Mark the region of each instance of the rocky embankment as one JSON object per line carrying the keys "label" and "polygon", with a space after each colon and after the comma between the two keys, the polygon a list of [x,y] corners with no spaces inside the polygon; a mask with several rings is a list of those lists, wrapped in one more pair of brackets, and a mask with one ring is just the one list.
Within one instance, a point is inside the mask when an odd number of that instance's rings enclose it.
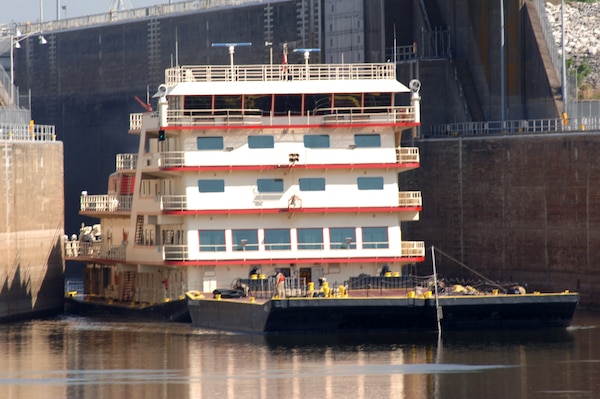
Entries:
{"label": "rocky embankment", "polygon": [[[571,71],[577,70],[579,91],[580,95],[585,98],[596,98],[600,93],[600,1],[594,2],[565,1],[564,19],[565,23],[565,49],[567,63]],[[559,1],[558,4],[546,3],[546,11],[553,33],[560,55],[562,51],[561,6]]]}

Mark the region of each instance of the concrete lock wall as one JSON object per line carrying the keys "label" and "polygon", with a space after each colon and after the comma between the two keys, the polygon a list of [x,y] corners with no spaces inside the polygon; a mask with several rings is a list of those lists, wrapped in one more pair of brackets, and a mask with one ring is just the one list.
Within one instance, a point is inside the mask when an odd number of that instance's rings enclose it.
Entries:
{"label": "concrete lock wall", "polygon": [[526,282],[530,291],[561,291],[567,289],[581,292],[583,304],[600,304],[600,181],[600,164],[596,161],[600,150],[600,136],[597,132],[476,138],[431,139],[418,141],[421,153],[421,169],[406,173],[408,189],[422,189],[423,209],[420,222],[407,224],[408,236],[435,246],[486,276],[496,280]]}
{"label": "concrete lock wall", "polygon": [[0,321],[59,312],[63,310],[63,277],[64,267],[62,253],[62,242],[64,213],[63,166],[63,147],[61,142],[49,142],[7,141],[0,141],[0,156],[2,160],[0,171],[0,280]]}

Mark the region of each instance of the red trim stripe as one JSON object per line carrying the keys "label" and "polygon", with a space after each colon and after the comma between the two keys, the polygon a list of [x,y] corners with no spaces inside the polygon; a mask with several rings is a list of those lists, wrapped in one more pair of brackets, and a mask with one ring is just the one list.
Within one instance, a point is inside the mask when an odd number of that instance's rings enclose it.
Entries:
{"label": "red trim stripe", "polygon": [[366,262],[383,263],[390,263],[394,262],[411,263],[424,262],[425,257],[358,257],[354,258],[350,257],[342,258],[305,258],[269,259],[238,259],[216,260],[200,260],[178,261],[165,261],[165,264],[175,266],[217,266],[242,265],[284,264],[312,264],[316,263],[320,264],[325,263],[362,263]]}
{"label": "red trim stripe", "polygon": [[354,207],[340,208],[342,207],[330,208],[325,207],[317,208],[270,208],[248,209],[211,209],[189,210],[164,210],[162,213],[166,215],[224,215],[269,214],[292,213],[367,213],[371,212],[380,213],[418,212],[422,211],[422,206],[416,207]]}
{"label": "red trim stripe", "polygon": [[390,122],[388,123],[344,123],[337,124],[333,123],[323,124],[293,124],[271,125],[200,125],[188,125],[166,126],[157,128],[156,130],[169,130],[173,131],[184,130],[220,130],[243,129],[253,130],[268,129],[279,129],[302,128],[312,129],[317,128],[357,128],[380,127],[416,127],[421,125],[421,123],[409,122]]}
{"label": "red trim stripe", "polygon": [[305,169],[309,170],[336,169],[358,169],[362,168],[367,169],[414,169],[419,168],[420,163],[414,162],[409,162],[405,163],[377,163],[355,164],[297,164],[267,165],[230,165],[208,166],[193,166],[171,167],[161,167],[160,169],[164,171],[246,171],[288,169]]}

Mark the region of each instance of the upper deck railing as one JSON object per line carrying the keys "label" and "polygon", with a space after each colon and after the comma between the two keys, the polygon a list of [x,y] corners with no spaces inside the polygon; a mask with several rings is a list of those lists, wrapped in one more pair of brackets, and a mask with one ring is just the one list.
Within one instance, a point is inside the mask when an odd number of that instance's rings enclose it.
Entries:
{"label": "upper deck railing", "polygon": [[375,63],[371,64],[292,64],[282,65],[278,64],[260,65],[236,65],[230,66],[224,65],[180,66],[165,70],[165,84],[169,86],[186,82],[245,82],[295,80],[325,81],[338,80],[386,80],[395,79],[395,65],[391,63]]}

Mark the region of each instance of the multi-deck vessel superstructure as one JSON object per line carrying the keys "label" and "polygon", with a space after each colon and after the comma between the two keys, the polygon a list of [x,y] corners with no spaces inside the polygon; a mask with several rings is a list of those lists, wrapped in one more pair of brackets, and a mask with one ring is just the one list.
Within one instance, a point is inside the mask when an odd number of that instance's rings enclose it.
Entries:
{"label": "multi-deck vessel superstructure", "polygon": [[140,135],[139,153],[117,155],[117,172],[110,177],[108,195],[82,195],[80,214],[101,218],[100,225],[88,227],[77,240],[67,243],[73,248],[67,255],[86,262],[86,292],[93,298],[135,306],[177,301],[186,290],[210,292],[252,272],[265,278],[280,270],[287,278],[307,284],[324,278],[339,284],[358,274],[378,275],[383,269],[400,274],[402,266],[424,260],[424,242],[402,240],[401,223],[417,220],[421,209],[420,192],[399,190],[397,174],[420,166],[418,148],[401,146],[402,131],[419,126],[418,84],[415,80],[412,105],[399,105],[402,94],[408,104],[410,90],[396,80],[394,64],[361,64],[309,65],[307,52],[305,64],[230,66],[184,66],[167,69],[165,84],[159,87],[158,111],[131,115],[130,133]]}
{"label": "multi-deck vessel superstructure", "polygon": [[397,175],[420,166],[419,149],[401,146],[419,125],[420,81],[411,81],[408,88],[396,80],[394,64],[346,64],[310,65],[307,50],[304,64],[234,65],[232,44],[230,66],[178,66],[166,70],[165,83],[157,89],[158,111],[131,115],[129,132],[140,136],[138,153],[117,155],[117,171],[109,177],[108,195],[81,195],[81,214],[101,218],[101,224],[83,228],[79,237],[67,243],[67,256],[87,263],[84,282],[85,302],[73,290],[67,303],[74,311],[182,321],[189,315],[196,326],[249,332],[436,329],[447,328],[484,328],[563,327],[570,324],[579,296],[568,292],[540,295],[513,289],[512,294],[501,287],[482,294],[469,287],[462,290],[439,286],[435,272],[419,286],[410,266],[425,259],[425,242],[403,240],[402,223],[417,221],[422,207],[420,191],[403,191]]}

